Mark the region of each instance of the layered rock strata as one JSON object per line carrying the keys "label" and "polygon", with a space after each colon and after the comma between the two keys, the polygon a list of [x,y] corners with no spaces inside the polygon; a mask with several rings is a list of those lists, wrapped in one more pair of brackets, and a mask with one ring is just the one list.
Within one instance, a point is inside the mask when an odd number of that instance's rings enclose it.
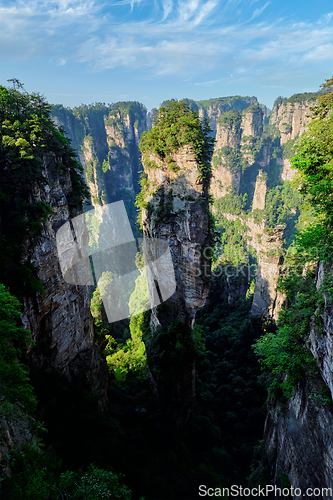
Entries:
{"label": "layered rock strata", "polygon": [[264,210],[265,208],[266,197],[267,187],[267,176],[264,176],[262,171],[259,171],[256,181],[254,196],[252,206],[252,211],[257,210],[255,209]]}
{"label": "layered rock strata", "polygon": [[281,135],[281,146],[289,140],[293,140],[304,132],[307,125],[311,120],[311,113],[310,108],[314,101],[308,100],[298,102],[294,102],[287,100],[276,104],[273,108],[270,117],[270,125],[276,125]]}

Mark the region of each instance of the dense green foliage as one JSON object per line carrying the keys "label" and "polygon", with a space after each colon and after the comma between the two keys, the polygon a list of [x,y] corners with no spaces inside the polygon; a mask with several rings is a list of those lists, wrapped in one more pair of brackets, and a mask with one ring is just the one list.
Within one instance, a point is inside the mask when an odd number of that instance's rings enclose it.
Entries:
{"label": "dense green foliage", "polygon": [[[54,373],[31,372],[31,379],[38,398],[37,417],[43,419],[48,432],[45,436],[46,449],[31,447],[11,452],[12,477],[3,482],[5,499],[40,500],[119,498],[129,500],[131,488],[135,500],[144,496],[148,500],[192,500],[198,497],[198,484],[222,486],[268,484],[267,467],[255,468],[265,455],[261,440],[265,416],[266,383],[273,397],[289,397],[296,385],[308,378],[315,381],[316,375],[312,356],[305,345],[311,319],[321,329],[322,291],[317,292],[313,282],[313,267],[303,274],[305,262],[313,260],[313,255],[300,261],[300,251],[289,262],[282,285],[290,305],[281,313],[278,327],[250,316],[256,258],[245,235],[247,218],[253,216],[258,223],[265,217],[269,226],[285,223],[290,235],[297,221],[299,228],[314,216],[307,200],[299,218],[301,195],[289,182],[280,182],[280,168],[273,157],[268,170],[268,189],[265,210],[250,214],[252,200],[251,187],[258,174],[265,146],[275,148],[275,140],[266,136],[260,141],[248,141],[239,152],[253,154],[255,162],[243,171],[240,196],[230,189],[226,196],[215,203],[216,228],[220,234],[211,289],[206,305],[198,312],[194,332],[188,331],[178,323],[172,323],[151,335],[147,312],[115,324],[108,324],[102,307],[101,294],[107,295],[107,286],[114,278],[111,272],[102,275],[92,298],[91,310],[95,320],[96,340],[104,351],[109,367],[109,407],[99,412],[98,397],[82,382],[75,380],[71,383]],[[208,141],[210,131],[199,123],[194,103],[189,100],[182,103],[167,102],[156,115],[156,126],[143,139],[142,154],[153,151],[173,170],[172,153],[185,144],[195,144],[197,158],[203,166],[203,177],[210,178],[208,159],[213,143]],[[165,392],[174,385],[186,359],[196,360],[196,403],[188,424],[187,434],[176,436],[166,431],[165,415],[152,394],[146,372],[144,336],[150,371]],[[9,364],[19,373],[16,386],[8,388],[8,400],[19,401],[24,388],[26,397],[35,399],[22,362],[27,334],[16,325],[20,307],[1,287],[0,298],[4,296],[4,328],[8,333],[0,344],[5,361],[0,361],[1,395],[5,392],[1,375],[12,377]],[[318,220],[327,220],[331,214],[331,150],[328,138],[324,154],[317,163],[304,162],[303,189],[318,213],[316,229],[323,241],[323,231],[331,232],[331,226]],[[88,145],[92,127],[105,121],[123,137],[122,120],[131,111],[126,102],[117,106],[94,105],[100,116],[94,125],[92,107],[77,109],[77,120]],[[102,171],[109,183],[108,190],[113,186],[112,170],[117,166],[126,169],[127,163],[122,161],[122,152],[114,145],[112,154],[94,158],[89,171],[91,178]],[[148,299],[145,276],[141,273],[129,303],[130,313],[145,307]],[[163,219],[168,213],[172,200],[172,190],[157,208],[155,215]],[[221,121],[232,127],[240,126],[240,113],[232,111],[222,116]],[[317,106],[318,121],[330,123],[325,112],[331,105],[325,93],[326,104]],[[237,96],[223,100],[225,106],[248,107],[250,103]],[[97,249],[100,223],[92,218],[90,224],[93,231],[91,248]],[[318,404],[326,404],[330,399],[313,385],[311,396]],[[141,182],[144,196],[155,189],[143,174]],[[312,189],[311,168],[317,177],[320,195]],[[291,154],[293,144],[274,153],[286,157]],[[133,107],[133,119],[140,120],[141,107]],[[205,102],[205,106],[221,106],[220,99]],[[262,376],[259,362],[251,346],[255,343],[256,352],[265,371]],[[320,152],[320,142],[313,150],[307,144],[306,154],[312,151]],[[127,487],[122,484],[121,472],[125,473]],[[255,449],[255,465],[249,466]]]}
{"label": "dense green foliage", "polygon": [[286,398],[292,396],[293,391],[299,382],[304,380],[308,372],[313,373],[316,365],[313,356],[305,344],[310,328],[310,322],[318,306],[320,294],[316,289],[314,282],[314,272],[308,272],[306,276],[298,273],[303,271],[302,263],[296,261],[295,265],[288,268],[288,274],[281,283],[281,290],[285,292],[288,302],[288,306],[280,312],[278,326],[278,330],[266,333],[257,343],[254,349],[264,366],[269,369],[269,391],[271,396],[280,397],[282,393]]}
{"label": "dense green foliage", "polygon": [[154,121],[154,126],[149,132],[143,133],[140,145],[140,150],[144,158],[148,153],[153,153],[166,162],[169,168],[172,170],[177,168],[171,157],[172,153],[176,152],[183,146],[190,145],[193,149],[202,175],[203,181],[209,182],[211,175],[211,169],[210,162],[214,145],[214,140],[209,136],[210,131],[209,122],[205,119],[201,123],[198,113],[194,110],[189,108],[186,102],[173,100],[169,103],[168,107],[160,107]]}
{"label": "dense green foliage", "polygon": [[333,124],[333,86],[333,77],[323,85],[327,89],[327,93],[321,96],[313,107],[314,116],[307,130],[301,137],[297,145],[297,153],[291,161],[293,166],[298,172],[297,180],[300,184],[300,192],[306,196],[317,217],[315,221],[304,229],[298,237],[299,244],[307,248],[317,246],[320,259],[330,260],[333,247]]}
{"label": "dense green foliage", "polygon": [[42,222],[48,218],[52,212],[51,206],[41,200],[35,199],[33,194],[37,187],[42,188],[46,183],[44,172],[44,162],[52,160],[55,168],[65,183],[69,178],[72,183],[72,192],[68,197],[68,202],[71,207],[78,206],[88,194],[81,176],[82,168],[75,158],[75,154],[62,130],[56,128],[50,117],[50,106],[41,95],[0,86],[0,162],[1,166],[0,183],[0,209],[2,216],[0,226],[0,279],[17,295],[34,290],[42,291],[33,267],[30,263],[22,264],[23,242],[33,244],[34,239],[42,227]]}
{"label": "dense green foliage", "polygon": [[75,471],[69,471],[61,472],[61,461],[51,450],[44,450],[31,445],[25,445],[21,451],[15,450],[11,453],[10,462],[12,476],[3,482],[6,488],[9,500],[100,500],[104,499],[131,500],[131,490],[122,483],[122,476],[117,474],[110,470],[104,470],[91,463],[85,470],[81,468]]}
{"label": "dense green foliage", "polygon": [[241,169],[244,164],[243,158],[239,148],[235,148],[228,146],[224,146],[213,155],[212,163],[216,169],[220,164],[227,168],[231,173],[235,173],[241,171]]}
{"label": "dense green foliage", "polygon": [[137,376],[145,376],[146,366],[146,360],[145,345],[142,339],[144,318],[144,314],[142,313],[132,317],[130,321],[130,333],[131,337],[123,344],[117,344],[112,336],[106,335],[106,338],[108,342],[105,349],[106,358],[109,369],[114,375],[117,381],[121,382],[125,380],[128,372],[136,372]]}
{"label": "dense green foliage", "polygon": [[23,362],[28,347],[32,342],[30,332],[19,325],[19,320],[21,312],[21,308],[18,300],[10,294],[4,285],[0,284],[0,385],[1,399],[0,414],[14,411],[14,406],[17,402],[25,411],[32,413],[36,405],[36,400],[31,386],[29,382],[27,369]]}
{"label": "dense green foliage", "polygon": [[235,132],[239,132],[242,118],[242,114],[241,112],[234,109],[231,110],[224,113],[218,118],[217,122],[221,124],[230,128],[233,128]]}
{"label": "dense green foliage", "polygon": [[235,215],[240,215],[245,208],[247,199],[247,195],[246,193],[242,196],[236,194],[235,189],[232,185],[227,190],[227,194],[217,200],[214,205],[216,212],[217,219],[221,215],[219,214],[227,213]]}
{"label": "dense green foliage", "polygon": [[[238,288],[247,285],[242,276],[227,280],[225,273],[214,279],[207,305],[200,312],[197,322],[198,326],[192,348],[198,353],[196,390],[197,402],[194,412],[189,422],[188,433],[180,437],[164,433],[163,417],[158,409],[158,403],[152,395],[147,378],[129,367],[121,385],[116,378],[110,381],[109,393],[110,407],[103,415],[96,411],[92,395],[76,385],[71,385],[54,376],[47,375],[36,382],[39,398],[43,403],[43,416],[48,430],[47,443],[53,443],[55,450],[63,459],[62,471],[73,467],[72,478],[82,473],[74,471],[94,461],[99,469],[106,470],[109,465],[116,471],[125,473],[125,482],[133,492],[133,498],[137,499],[143,496],[148,500],[192,499],[197,497],[199,484],[213,484],[221,487],[237,483],[246,485],[246,476],[250,474],[250,466],[253,448],[261,437],[265,414],[265,391],[256,378],[260,373],[260,367],[250,347],[253,342],[261,333],[260,321],[248,319],[251,300],[237,299],[227,301],[231,283],[236,297]],[[182,360],[182,350],[187,349],[188,340],[181,329],[175,324],[169,328],[159,331],[157,339],[148,346],[151,355],[156,359],[155,370],[164,363],[169,367]],[[147,326],[138,315],[136,319],[142,332]],[[59,487],[59,469],[52,483]],[[44,481],[50,485],[48,465]],[[166,378],[172,379],[176,374],[170,369]]]}
{"label": "dense green foliage", "polygon": [[[220,434],[216,439],[211,460],[221,460],[221,469],[226,484],[246,484],[245,478],[250,472],[250,464],[254,447],[261,438],[265,413],[265,390],[260,383],[260,367],[254,354],[251,350],[251,344],[262,334],[261,321],[257,318],[250,318],[249,311],[252,299],[239,298],[247,287],[247,277],[228,266],[226,272],[213,278],[207,304],[198,312],[197,323],[202,329],[206,351],[197,364],[197,389],[198,411],[211,421],[211,432],[219,430]],[[206,430],[205,421],[201,416],[202,428]],[[202,440],[208,438],[202,435]]]}
{"label": "dense green foliage", "polygon": [[322,95],[322,91],[317,91],[319,92],[307,92],[294,94],[285,101],[287,103],[292,103],[308,101],[315,100],[320,96]]}
{"label": "dense green foliage", "polygon": [[311,92],[297,93],[288,98],[282,97],[281,96],[277,98],[274,102],[273,107],[280,106],[281,104],[302,102],[307,101],[315,100],[323,94],[323,91],[320,91],[316,92]]}

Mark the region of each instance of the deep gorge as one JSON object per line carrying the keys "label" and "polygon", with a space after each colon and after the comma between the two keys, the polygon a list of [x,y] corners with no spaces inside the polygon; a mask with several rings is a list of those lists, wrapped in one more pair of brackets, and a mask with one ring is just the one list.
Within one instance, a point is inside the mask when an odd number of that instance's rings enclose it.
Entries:
{"label": "deep gorge", "polygon": [[[332,332],[331,269],[328,244],[318,248],[317,256],[298,250],[294,234],[316,218],[312,205],[291,182],[296,172],[290,167],[297,143],[311,122],[311,108],[319,97],[323,109],[331,109],[332,88],[327,85],[327,93],[297,94],[288,99],[278,98],[271,112],[254,97],[237,96],[201,101],[165,101],[159,110],[149,111],[139,102],[99,103],[72,109],[59,105],[51,107],[40,98],[2,87],[1,208],[3,283],[22,303],[10,306],[11,300],[2,290],[2,333],[25,327],[33,339],[18,340],[24,331],[18,330],[8,342],[16,350],[11,359],[3,346],[1,394],[1,465],[4,479],[1,494],[5,498],[102,498],[84,482],[89,478],[106,491],[106,498],[168,500],[199,498],[199,485],[215,488],[215,495],[234,484],[254,488],[267,483],[282,488],[333,487],[331,455],[332,388],[331,339]],[[176,290],[170,299],[144,312],[113,324],[108,322],[101,297],[110,275],[89,286],[67,284],[60,271],[56,246],[56,231],[76,216],[94,210],[90,230],[94,243],[98,245],[106,205],[123,199],[134,237],[142,236],[167,242],[175,270]],[[153,293],[154,275],[145,286],[144,256],[137,254],[138,276],[131,301],[137,304],[149,300]],[[9,369],[15,358],[24,368],[15,394],[8,389],[13,376]],[[32,384],[31,403],[20,403],[21,394]],[[16,321],[6,316],[12,306]],[[332,126],[325,114],[322,125]]]}

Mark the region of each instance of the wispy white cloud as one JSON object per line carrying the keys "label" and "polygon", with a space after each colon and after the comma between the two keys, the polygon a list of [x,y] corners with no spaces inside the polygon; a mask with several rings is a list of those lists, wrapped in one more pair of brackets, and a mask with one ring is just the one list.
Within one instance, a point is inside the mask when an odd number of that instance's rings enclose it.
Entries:
{"label": "wispy white cloud", "polygon": [[[29,59],[47,57],[51,64],[62,65],[77,62],[90,65],[91,72],[120,67],[143,69],[157,75],[179,74],[184,81],[195,78],[197,85],[208,86],[222,81],[221,72],[246,77],[269,66],[290,68],[321,61],[330,61],[333,49],[333,13],[328,13],[313,22],[292,22],[267,16],[272,4],[261,0],[251,0],[245,8],[243,0],[155,0],[154,7],[146,0],[36,0],[27,2],[19,1],[0,3],[0,31],[1,57]],[[198,75],[214,69],[218,71],[217,78],[207,78],[201,83]]]}
{"label": "wispy white cloud", "polygon": [[324,43],[326,44],[319,45],[308,51],[303,57],[303,61],[322,61],[326,60],[331,63],[332,63],[333,55],[333,44],[331,43]]}
{"label": "wispy white cloud", "polygon": [[250,20],[252,20],[260,16],[268,6],[270,2],[267,2],[265,5],[260,8],[255,9],[255,10],[252,15]]}
{"label": "wispy white cloud", "polygon": [[171,0],[163,0],[162,4],[163,6],[163,17],[162,21],[164,21],[169,15],[172,11],[173,7],[173,1]]}

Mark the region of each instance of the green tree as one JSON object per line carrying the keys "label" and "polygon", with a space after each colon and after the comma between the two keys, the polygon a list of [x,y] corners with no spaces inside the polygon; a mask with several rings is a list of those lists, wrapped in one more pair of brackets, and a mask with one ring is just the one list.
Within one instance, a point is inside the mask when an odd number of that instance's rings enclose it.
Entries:
{"label": "green tree", "polygon": [[316,215],[316,220],[308,225],[297,237],[299,244],[307,248],[313,247],[315,243],[318,247],[319,257],[328,261],[331,257],[333,245],[333,112],[333,77],[322,84],[327,93],[320,96],[312,108],[313,117],[308,129],[301,137],[297,147],[297,153],[291,160],[293,166],[298,172],[296,182],[300,183],[300,191],[307,199],[313,208]]}

